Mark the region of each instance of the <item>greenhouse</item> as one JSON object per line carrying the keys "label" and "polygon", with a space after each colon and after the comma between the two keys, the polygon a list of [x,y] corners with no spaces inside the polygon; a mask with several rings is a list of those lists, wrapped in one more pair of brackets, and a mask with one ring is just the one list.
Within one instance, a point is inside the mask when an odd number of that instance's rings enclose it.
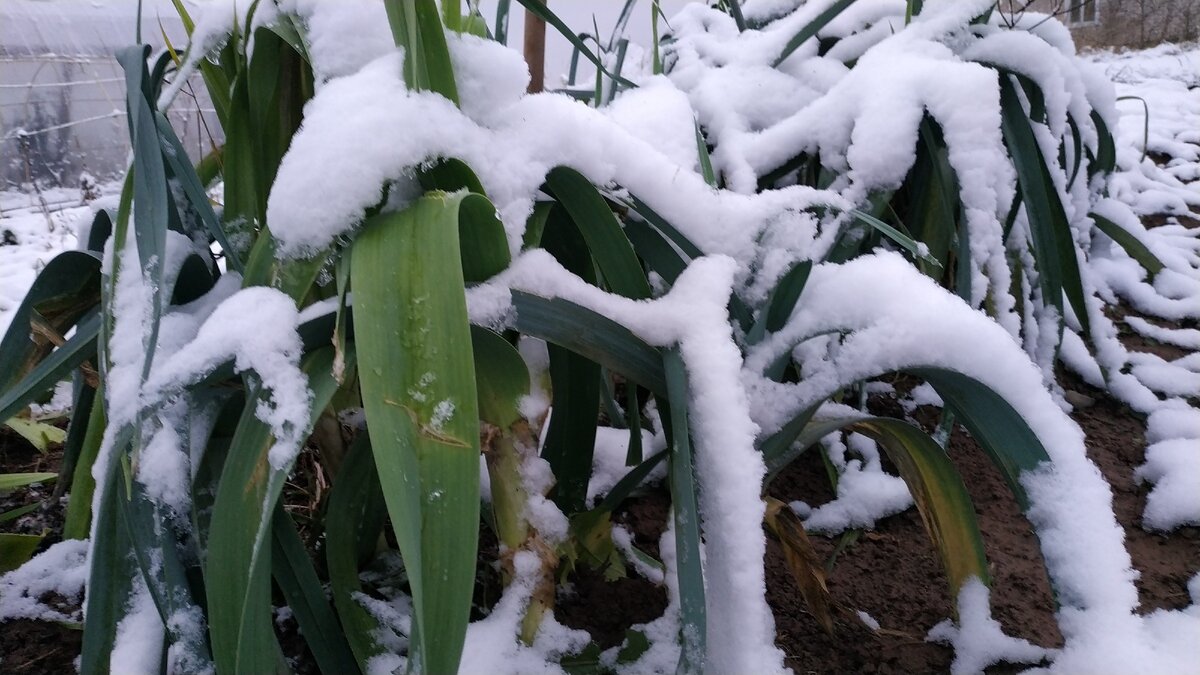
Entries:
{"label": "greenhouse", "polygon": [[[83,173],[102,181],[111,180],[126,171],[130,147],[125,112],[125,78],[115,56],[117,50],[138,41],[138,9],[142,5],[141,37],[157,52],[169,42],[181,51],[187,46],[187,34],[170,0],[4,0],[0,5],[0,188],[9,189],[36,183],[44,187],[77,187]],[[166,113],[189,153],[197,160],[221,140],[221,130],[199,77]]]}

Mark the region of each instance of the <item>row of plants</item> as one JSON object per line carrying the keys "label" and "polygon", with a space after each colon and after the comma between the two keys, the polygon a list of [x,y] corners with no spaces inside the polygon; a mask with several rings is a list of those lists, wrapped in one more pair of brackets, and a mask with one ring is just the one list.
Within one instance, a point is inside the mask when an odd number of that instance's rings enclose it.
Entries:
{"label": "row of plants", "polygon": [[[619,576],[640,565],[663,569],[669,591],[669,669],[653,649],[652,630],[634,628],[617,651],[583,643],[536,652],[573,670],[668,669],[691,672],[783,666],[769,633],[742,640],[726,634],[730,624],[771,625],[743,615],[764,608],[761,522],[784,543],[808,605],[827,620],[830,602],[795,514],[762,496],[783,468],[830,433],[855,432],[878,442],[907,484],[945,568],[953,597],[975,578],[989,584],[988,564],[970,496],[942,446],[913,423],[866,414],[866,381],[899,370],[931,383],[946,403],[942,431],[961,423],[993,459],[1024,509],[1032,503],[1022,476],[1049,461],[1044,421],[1024,413],[1051,400],[1039,382],[1023,404],[994,380],[895,348],[876,365],[821,369],[870,324],[804,326],[805,307],[820,307],[808,280],[829,278],[839,266],[868,275],[881,245],[911,260],[913,297],[944,297],[932,281],[962,296],[956,307],[1016,315],[1021,332],[1050,331],[1054,340],[1026,340],[1042,362],[1072,323],[1086,335],[1094,318],[1080,274],[1095,225],[1154,271],[1153,255],[1122,229],[1077,207],[1098,198],[1115,158],[1104,116],[1090,109],[1057,125],[1037,80],[994,62],[1004,146],[1017,186],[1005,218],[968,215],[955,173],[963,167],[933,114],[920,119],[913,162],[897,187],[875,189],[845,212],[814,206],[809,215],[837,237],[820,256],[792,260],[761,297],[739,292],[735,271],[688,238],[695,224],[671,221],[637,185],[596,184],[580,169],[561,164],[548,171],[516,247],[483,181],[460,156],[434,155],[376,187],[378,199],[327,248],[298,257],[280,243],[289,223],[268,221],[268,201],[310,101],[320,93],[303,18],[272,10],[269,23],[264,0],[251,5],[211,53],[151,53],[144,45],[122,51],[133,161],[116,211],[99,210],[79,250],[61,254],[41,272],[0,345],[0,419],[9,419],[64,378],[73,378],[74,400],[59,483],[70,494],[63,537],[90,539],[81,673],[113,672],[130,617],[147,610],[162,632],[160,667],[168,671],[261,673],[288,669],[275,632],[273,608],[287,604],[321,672],[454,672],[460,664],[472,619],[499,609],[471,605],[481,566],[496,564],[515,623],[508,641],[533,649],[551,627],[557,592],[581,565]],[[504,15],[491,28],[470,3],[384,0],[408,89],[463,104],[450,43],[465,33],[503,38]],[[226,139],[193,167],[160,108],[165,82],[199,68]],[[613,541],[613,514],[664,464],[672,517],[661,561],[639,551],[631,561]],[[797,26],[772,65],[816,43],[822,55],[853,36],[822,33],[854,2],[809,3],[778,17],[747,17],[733,0],[720,4],[740,32]],[[581,39],[537,0],[519,2],[569,37],[598,74],[590,100],[598,107],[637,85],[622,73],[626,42]],[[796,184],[823,191],[838,181],[838,163],[805,148],[762,173],[755,190],[766,196]],[[719,318],[664,340],[629,308],[662,307],[664,317],[707,276],[723,277],[728,296],[693,298],[698,315]],[[598,427],[628,429],[627,474],[598,501],[587,500]],[[333,488],[308,514],[284,508],[285,485],[306,445]],[[747,393],[731,399],[743,408],[720,420],[713,401],[748,382],[789,399],[771,421],[752,420]],[[724,195],[720,140],[697,123],[697,177]],[[502,320],[473,320],[469,302],[496,287],[510,294]],[[654,49],[652,71],[669,73],[687,36],[668,34]],[[971,291],[995,251],[972,251],[977,240],[1000,242],[1008,276],[986,269],[987,290]],[[555,294],[528,280],[537,268],[591,288]],[[380,598],[379,585],[398,589],[403,620],[390,622],[367,598]],[[403,562],[382,584],[364,584],[362,573],[393,551]],[[721,444],[724,424],[749,431],[744,454]],[[969,352],[971,336],[999,329],[986,322],[955,337],[954,351]],[[498,559],[480,561],[481,527],[498,541]],[[987,9],[956,31],[998,30]],[[541,341],[547,346],[544,373],[522,354]],[[548,388],[551,415],[530,407],[530,395]],[[722,452],[747,467],[744,475],[725,474]],[[646,446],[643,429],[662,436],[664,448]],[[922,4],[909,1],[906,20],[921,21]],[[1020,347],[1012,340],[995,347],[1014,359]],[[480,457],[487,466],[487,497],[481,497]]]}

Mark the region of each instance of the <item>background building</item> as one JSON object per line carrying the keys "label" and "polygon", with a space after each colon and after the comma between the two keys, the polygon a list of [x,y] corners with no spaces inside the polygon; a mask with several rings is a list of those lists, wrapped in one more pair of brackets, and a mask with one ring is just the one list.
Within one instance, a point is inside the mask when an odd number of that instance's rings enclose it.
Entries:
{"label": "background building", "polygon": [[1166,42],[1183,42],[1197,39],[1200,35],[1200,0],[1000,0],[999,5],[1003,13],[1009,15],[1023,11],[1032,11],[1053,14],[1070,27],[1078,44],[1088,46],[1105,46],[1143,48]]}

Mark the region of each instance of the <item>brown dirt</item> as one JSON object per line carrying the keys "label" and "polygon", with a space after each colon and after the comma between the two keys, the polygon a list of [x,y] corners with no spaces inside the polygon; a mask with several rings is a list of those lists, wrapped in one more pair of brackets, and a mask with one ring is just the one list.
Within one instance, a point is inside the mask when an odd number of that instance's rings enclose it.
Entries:
{"label": "brown dirt", "polygon": [[80,652],[82,644],[82,631],[47,622],[24,620],[4,622],[0,631],[0,670],[8,675],[26,675],[76,672],[74,661]]}

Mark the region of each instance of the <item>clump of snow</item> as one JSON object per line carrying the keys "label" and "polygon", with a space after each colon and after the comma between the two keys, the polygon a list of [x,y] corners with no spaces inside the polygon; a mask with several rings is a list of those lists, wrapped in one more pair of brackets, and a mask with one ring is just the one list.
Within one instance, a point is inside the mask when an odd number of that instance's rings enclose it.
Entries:
{"label": "clump of snow", "polygon": [[88,573],[88,540],[64,540],[51,546],[20,567],[0,577],[0,621],[15,619],[29,619],[49,621],[76,622],[81,621],[81,612],[77,610],[68,613],[43,603],[42,599],[52,594],[61,597],[69,603],[81,601]]}
{"label": "clump of snow", "polygon": [[636,570],[639,575],[657,585],[662,585],[665,581],[664,570],[647,563],[635,549],[632,533],[624,527],[615,523],[612,527],[612,539],[615,545],[621,552],[627,562]]}
{"label": "clump of snow", "polygon": [[110,657],[110,671],[116,673],[154,673],[160,670],[165,629],[154,601],[142,578],[138,576],[134,579],[124,616],[118,623]]}
{"label": "clump of snow", "polygon": [[1200,525],[1200,452],[1196,452],[1200,444],[1200,433],[1196,436],[1160,441],[1146,447],[1145,463],[1137,469],[1135,476],[1140,481],[1151,481],[1155,487],[1148,496],[1143,522],[1148,529],[1169,530],[1182,525]]}
{"label": "clump of snow", "polygon": [[856,613],[861,622],[873,631],[879,631],[881,627],[880,623],[872,616],[866,612],[861,610],[857,610]]}
{"label": "clump of snow", "polygon": [[[593,458],[593,469],[588,483],[587,502],[590,507],[610,491],[633,468],[626,465],[630,434],[629,429],[617,429],[609,427],[598,427]],[[643,458],[647,458],[666,448],[666,436],[660,433],[652,433],[644,427],[641,431],[643,454]],[[666,462],[663,462],[648,474],[645,481],[651,483],[661,480],[666,475]]]}
{"label": "clump of snow", "polygon": [[947,620],[938,624],[931,629],[927,637],[929,641],[946,643],[954,647],[955,657],[950,670],[955,675],[963,675],[982,672],[989,666],[1002,662],[1035,664],[1052,655],[1050,651],[1024,640],[1006,635],[997,621],[991,617],[989,603],[990,590],[977,579],[972,579],[963,585],[958,597],[958,625]]}
{"label": "clump of snow", "polygon": [[499,601],[487,617],[470,625],[459,672],[484,672],[505,675],[531,673],[563,673],[562,668],[552,663],[564,655],[580,652],[590,641],[590,636],[584,631],[567,628],[555,620],[552,614],[546,614],[532,646],[525,646],[518,638],[523,617],[539,579],[541,564],[536,554],[528,551],[518,551],[513,557],[514,577]]}
{"label": "clump of snow", "polygon": [[179,436],[171,425],[163,425],[154,434],[138,456],[137,469],[138,480],[145,487],[146,495],[151,499],[167,506],[180,514],[184,514],[190,501],[190,480],[192,473],[189,456],[182,451]]}
{"label": "clump of snow", "polygon": [[521,476],[527,499],[523,515],[547,543],[554,545],[567,540],[569,532],[569,522],[567,518],[554,502],[545,498],[556,481],[548,461],[531,452],[523,456],[520,467]]}
{"label": "clump of snow", "polygon": [[0,193],[0,206],[3,210],[0,219],[0,336],[7,332],[13,314],[17,309],[42,267],[61,252],[75,248],[78,238],[76,232],[81,228],[89,228],[93,208],[82,206],[61,209],[50,212],[42,210],[35,196],[5,191]]}
{"label": "clump of snow", "polygon": [[[835,534],[851,528],[873,529],[877,520],[906,510],[914,504],[905,481],[882,470],[878,449],[873,441],[859,434],[853,433],[844,444],[836,433],[822,440],[822,444],[831,462],[838,472],[837,494],[835,499],[812,510],[804,520],[805,529],[824,534]],[[848,449],[859,456],[854,459],[848,458]]]}
{"label": "clump of snow", "polygon": [[302,347],[297,331],[299,325],[298,314],[294,302],[280,291],[264,287],[252,287],[240,291],[221,302],[199,327],[194,339],[175,353],[157,360],[144,385],[142,400],[149,403],[171,396],[228,360],[232,360],[237,372],[253,371],[271,395],[270,401],[261,402],[256,411],[257,417],[272,428],[276,441],[269,452],[270,464],[277,470],[289,467],[304,439],[311,405],[311,397],[306,378],[298,367]]}
{"label": "clump of snow", "polygon": [[913,388],[910,394],[912,401],[917,405],[927,405],[941,407],[945,404],[933,387],[927,383],[922,383]]}

